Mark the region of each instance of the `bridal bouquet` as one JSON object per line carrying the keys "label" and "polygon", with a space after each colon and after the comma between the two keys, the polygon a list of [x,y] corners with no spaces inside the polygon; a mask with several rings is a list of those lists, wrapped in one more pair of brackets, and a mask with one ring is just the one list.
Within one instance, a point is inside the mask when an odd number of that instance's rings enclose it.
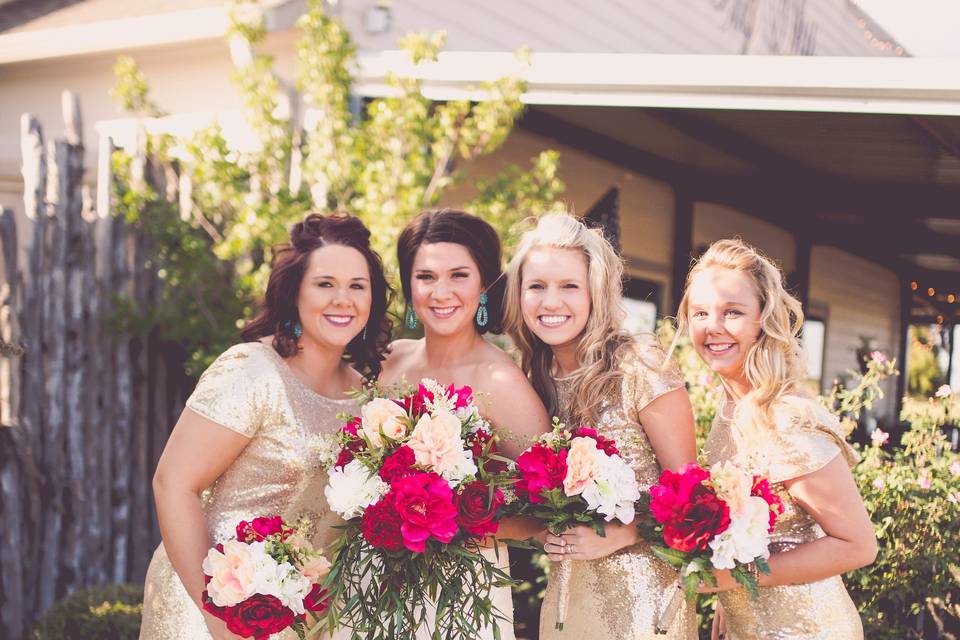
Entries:
{"label": "bridal bouquet", "polygon": [[[652,550],[657,556],[679,570],[682,584],[687,598],[693,598],[700,583],[716,584],[712,569],[725,569],[756,598],[758,594],[756,571],[770,572],[765,560],[769,557],[768,545],[778,517],[783,511],[782,501],[771,489],[767,480],[749,473],[729,462],[723,462],[707,470],[695,464],[686,465],[678,474],[665,469],[640,508],[650,514],[637,526],[653,544]],[[679,603],[676,599],[666,608],[658,626],[664,630]]]}
{"label": "bridal bouquet", "polygon": [[[558,535],[571,527],[582,524],[593,527],[599,535],[604,535],[604,523],[615,519],[629,525],[634,519],[636,502],[641,496],[634,471],[621,456],[614,441],[599,434],[596,430],[584,427],[571,430],[555,419],[553,430],[539,438],[537,442],[518,457],[515,490],[523,505],[522,512],[542,520],[551,532]],[[571,560],[563,560],[559,565],[555,579],[559,581],[558,611],[556,629],[563,629],[569,597]]]}
{"label": "bridal bouquet", "polygon": [[305,540],[301,526],[288,526],[279,516],[254,518],[251,522],[241,521],[236,528],[236,536],[210,549],[202,565],[207,587],[202,596],[204,610],[225,621],[227,628],[237,635],[265,640],[272,634],[291,628],[303,639],[307,628],[306,615],[309,611],[316,620],[327,608],[329,599],[322,585],[331,564]]}
{"label": "bridal bouquet", "polygon": [[479,414],[470,387],[446,387],[425,378],[415,392],[396,398],[373,397],[362,404],[360,417],[353,417],[338,434],[339,449],[329,454],[329,482],[325,492],[330,508],[347,521],[335,546],[336,554],[328,581],[336,606],[331,609],[330,625],[352,628],[354,638],[389,639],[413,639],[419,630],[429,636],[442,629],[445,637],[465,640],[478,637],[481,629],[504,619],[493,606],[490,596],[491,587],[511,585],[509,576],[479,552],[483,539],[496,533],[506,504],[503,488],[509,486],[508,461],[497,454],[497,440],[489,424]]}

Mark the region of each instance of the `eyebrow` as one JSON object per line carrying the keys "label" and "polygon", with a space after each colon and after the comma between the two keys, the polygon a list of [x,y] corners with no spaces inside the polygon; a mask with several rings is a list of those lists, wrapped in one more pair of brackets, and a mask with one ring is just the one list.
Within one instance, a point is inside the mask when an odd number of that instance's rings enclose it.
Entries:
{"label": "eyebrow", "polygon": [[[323,279],[336,280],[337,278],[332,275],[316,275],[311,277],[314,280],[319,280]],[[361,276],[357,277],[351,278],[351,281],[368,281],[369,278]]]}

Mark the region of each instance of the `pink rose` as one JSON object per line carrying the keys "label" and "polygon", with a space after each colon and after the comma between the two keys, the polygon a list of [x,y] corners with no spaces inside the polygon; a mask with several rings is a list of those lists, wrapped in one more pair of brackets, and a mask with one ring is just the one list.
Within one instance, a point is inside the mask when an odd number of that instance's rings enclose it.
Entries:
{"label": "pink rose", "polygon": [[382,435],[396,442],[406,434],[406,413],[403,408],[391,400],[376,397],[361,408],[361,428],[364,435],[372,447],[379,448],[383,446]]}
{"label": "pink rose", "polygon": [[427,539],[431,537],[444,544],[449,543],[458,531],[456,519],[458,513],[449,484],[435,473],[419,473],[396,480],[391,489],[394,507],[402,522],[401,531],[404,546],[409,550],[418,553],[424,552]]}
{"label": "pink rose", "polygon": [[596,441],[588,437],[574,437],[567,455],[567,471],[563,483],[564,491],[567,496],[579,495],[595,476],[597,465],[596,457],[598,449]]}

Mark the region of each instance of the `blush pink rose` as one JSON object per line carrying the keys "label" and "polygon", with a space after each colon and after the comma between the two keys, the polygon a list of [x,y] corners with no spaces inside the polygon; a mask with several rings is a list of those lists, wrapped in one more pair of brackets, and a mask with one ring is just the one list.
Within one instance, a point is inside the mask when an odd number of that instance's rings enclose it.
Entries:
{"label": "blush pink rose", "polygon": [[575,437],[572,441],[566,460],[567,470],[563,483],[564,491],[567,496],[579,495],[595,476],[597,467],[596,456],[598,450],[594,439],[587,437]]}
{"label": "blush pink rose", "polygon": [[383,441],[381,434],[393,440],[398,440],[406,434],[406,413],[403,408],[391,400],[376,397],[361,408],[361,429],[373,448],[379,448],[383,446]]}
{"label": "blush pink rose", "polygon": [[461,436],[461,422],[455,415],[445,412],[439,412],[434,416],[425,413],[419,420],[414,428],[410,438],[406,444],[414,453],[417,465],[431,468],[438,473],[442,474],[461,465],[465,456]]}

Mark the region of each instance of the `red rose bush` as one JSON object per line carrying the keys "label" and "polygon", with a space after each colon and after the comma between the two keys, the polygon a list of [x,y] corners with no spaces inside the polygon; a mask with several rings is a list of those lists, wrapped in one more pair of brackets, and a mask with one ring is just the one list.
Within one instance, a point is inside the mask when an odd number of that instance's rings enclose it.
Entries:
{"label": "red rose bush", "polygon": [[[596,430],[585,427],[571,430],[555,419],[553,430],[539,438],[537,442],[518,457],[515,490],[523,512],[542,520],[551,532],[558,534],[576,525],[590,526],[603,536],[605,523],[616,520],[629,525],[635,517],[635,504],[640,497],[639,485],[634,471],[621,456],[615,441],[599,434]],[[559,562],[555,578],[560,584],[556,627],[562,630],[569,598],[570,560]]]}
{"label": "red rose bush", "polygon": [[495,535],[505,511],[505,488],[510,485],[509,461],[499,455],[496,436],[478,411],[470,387],[444,386],[425,378],[414,391],[396,398],[376,397],[376,389],[362,403],[360,416],[352,416],[323,454],[330,478],[325,493],[330,508],[345,520],[328,582],[335,605],[330,612],[331,625],[353,628],[355,637],[384,639],[424,637],[439,629],[449,638],[477,638],[479,630],[505,618],[491,605],[490,588],[509,583],[509,576],[479,552],[484,538]]}
{"label": "red rose bush", "polygon": [[[700,583],[717,584],[712,571],[725,569],[756,598],[758,586],[748,567],[752,562],[759,571],[770,572],[766,562],[769,555],[768,545],[778,517],[783,511],[782,500],[771,489],[767,480],[749,473],[730,462],[723,462],[707,470],[695,464],[686,465],[679,473],[665,469],[642,502],[639,528],[652,543],[655,554],[679,570],[687,598],[694,598]],[[670,620],[661,620],[661,626],[667,627]]]}
{"label": "red rose bush", "polygon": [[307,613],[316,620],[328,608],[329,598],[322,584],[331,564],[307,542],[300,526],[288,526],[280,516],[256,518],[238,523],[234,537],[210,549],[202,565],[207,585],[202,597],[204,610],[225,621],[228,630],[238,635],[263,640],[274,634],[291,627],[302,640],[307,633]]}

